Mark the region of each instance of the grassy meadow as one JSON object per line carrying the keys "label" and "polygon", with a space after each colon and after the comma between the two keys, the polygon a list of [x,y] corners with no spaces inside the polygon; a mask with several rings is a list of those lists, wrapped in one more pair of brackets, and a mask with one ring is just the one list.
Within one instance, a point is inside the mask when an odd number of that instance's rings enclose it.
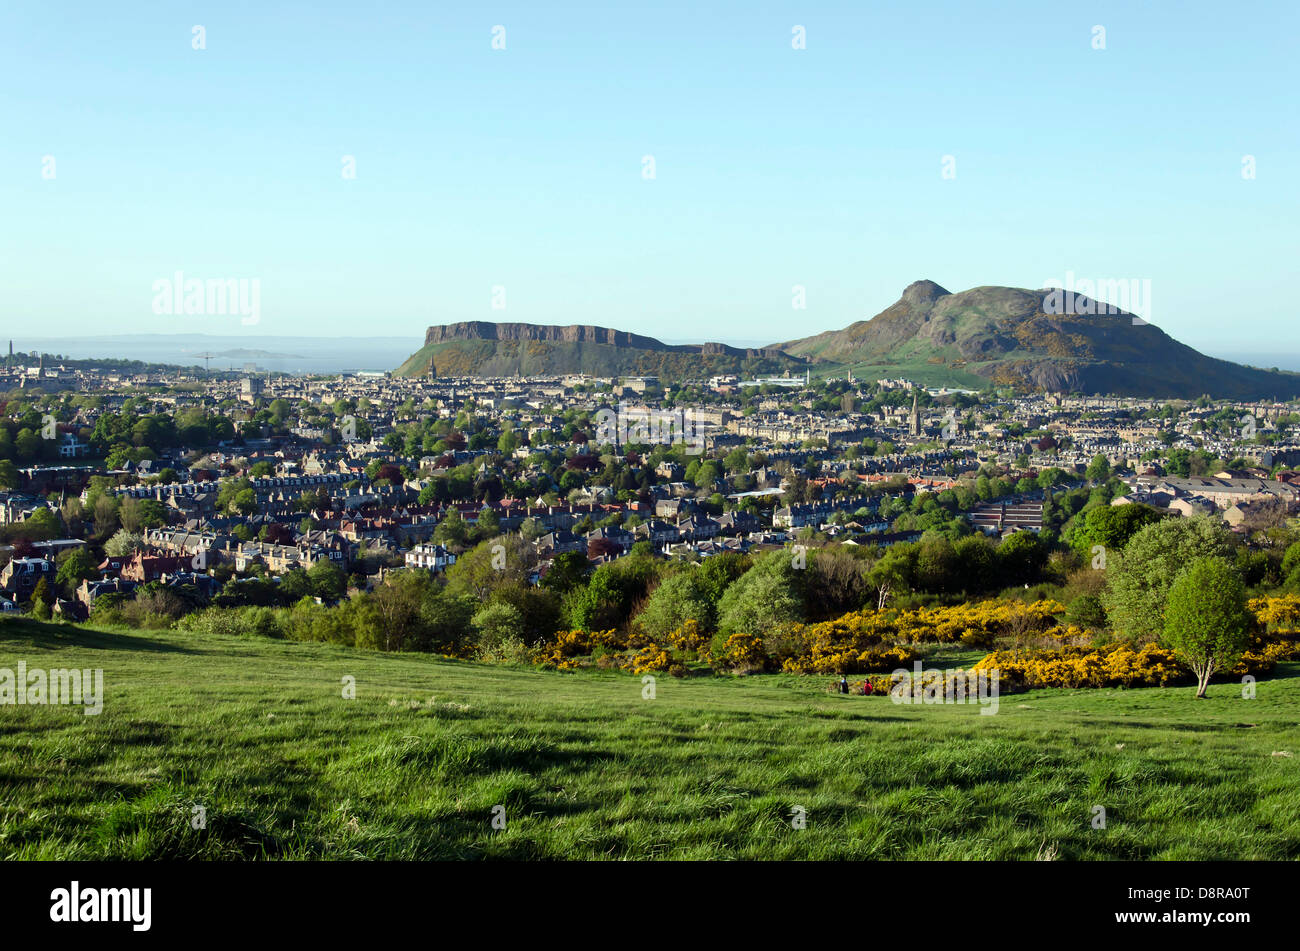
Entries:
{"label": "grassy meadow", "polygon": [[[1292,859],[1300,857],[1300,664],[1284,665],[1247,701],[1238,686],[1216,683],[1202,702],[1188,688],[1036,691],[1002,697],[997,715],[980,715],[978,706],[904,706],[885,698],[833,695],[824,676],[658,677],[654,699],[644,699],[641,678],[616,672],[555,673],[284,641],[197,637],[186,633],[113,631],[0,619],[0,667],[103,668],[106,697],[98,717],[67,706],[0,706],[0,859],[1066,859]],[[941,667],[976,660],[959,652],[933,658]],[[343,678],[356,677],[356,699],[343,698]],[[1106,828],[1092,827],[1096,805],[1106,808]],[[504,806],[504,828],[493,827],[495,806]]]}

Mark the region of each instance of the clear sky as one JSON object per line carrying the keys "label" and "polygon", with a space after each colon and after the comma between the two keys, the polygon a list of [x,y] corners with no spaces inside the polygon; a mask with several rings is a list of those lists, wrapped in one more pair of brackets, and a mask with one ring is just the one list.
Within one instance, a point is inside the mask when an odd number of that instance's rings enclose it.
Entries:
{"label": "clear sky", "polygon": [[[787,340],[875,315],[920,277],[955,290],[988,283],[1039,288],[1049,278],[1150,280],[1152,322],[1191,345],[1218,352],[1299,351],[1300,205],[1300,7],[1297,3],[728,3],[136,2],[6,0],[0,8],[0,304],[5,335],[136,332],[421,337],[426,325],[467,319],[603,324],[668,339]],[[181,271],[187,278],[259,280],[261,319],[154,314],[154,283]],[[791,308],[792,286],[806,287],[807,310]],[[805,27],[806,49],[792,49],[793,27]],[[505,288],[505,310],[492,309],[494,284]],[[1242,177],[1245,155],[1254,156],[1256,178]],[[504,26],[505,49],[492,49],[495,26]],[[1094,49],[1094,26],[1105,27],[1105,49]],[[343,177],[344,156],[355,157],[355,178]],[[643,177],[643,156],[654,156],[654,179]]]}

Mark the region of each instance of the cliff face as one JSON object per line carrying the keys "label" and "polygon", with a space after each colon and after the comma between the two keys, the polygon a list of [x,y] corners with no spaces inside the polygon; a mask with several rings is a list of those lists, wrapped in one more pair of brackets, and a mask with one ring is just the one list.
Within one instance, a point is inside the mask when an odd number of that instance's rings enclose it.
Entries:
{"label": "cliff face", "polygon": [[654,350],[674,349],[652,338],[603,327],[576,325],[559,326],[516,323],[497,323],[481,321],[430,326],[426,333],[425,345],[467,340],[518,341],[540,341],[564,343],[596,343],[619,347]]}
{"label": "cliff face", "polygon": [[742,349],[719,343],[668,345],[657,339],[608,328],[585,325],[561,326],[475,321],[433,326],[427,329],[424,346],[395,371],[401,376],[464,376],[547,375],[576,372],[600,376],[623,375],[656,375],[667,381],[694,379],[721,373],[747,376],[803,372],[809,361],[772,348]]}
{"label": "cliff face", "polygon": [[471,321],[429,327],[426,332],[425,346],[461,341],[490,341],[511,343],[525,341],[571,344],[598,344],[612,347],[668,353],[696,353],[701,355],[775,359],[786,355],[776,348],[742,349],[719,343],[670,345],[653,338],[609,328],[587,325],[567,325],[563,326]]}

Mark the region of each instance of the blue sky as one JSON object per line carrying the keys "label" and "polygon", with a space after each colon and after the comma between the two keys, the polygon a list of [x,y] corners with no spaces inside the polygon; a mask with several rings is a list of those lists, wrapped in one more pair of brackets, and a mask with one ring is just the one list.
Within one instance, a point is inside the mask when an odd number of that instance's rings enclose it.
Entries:
{"label": "blue sky", "polygon": [[[1296,3],[1018,3],[780,4],[78,3],[7,1],[0,11],[0,274],[6,333],[180,333],[420,337],[428,324],[472,319],[603,324],[668,339],[783,340],[845,325],[887,307],[910,281],[929,277],[953,291],[985,283],[1037,287],[1051,277],[1151,280],[1151,320],[1181,340],[1212,352],[1300,352],[1293,293],[1300,272]],[[153,313],[153,283],[181,271],[189,278],[259,279],[261,319],[251,328],[232,315],[189,317]],[[791,309],[793,285],[806,287],[807,310]],[[807,49],[791,49],[793,26],[805,26]],[[493,26],[505,26],[505,50],[492,50]],[[192,26],[204,26],[206,49],[192,49]],[[1242,178],[1243,155],[1255,156],[1256,179]],[[505,287],[505,310],[492,309],[492,286]],[[356,179],[342,177],[343,155],[355,156]],[[956,178],[941,177],[943,156],[955,157]],[[1105,27],[1105,50],[1092,49],[1095,25]],[[644,155],[655,157],[655,179],[642,178]],[[55,178],[42,177],[44,156],[54,156]]]}

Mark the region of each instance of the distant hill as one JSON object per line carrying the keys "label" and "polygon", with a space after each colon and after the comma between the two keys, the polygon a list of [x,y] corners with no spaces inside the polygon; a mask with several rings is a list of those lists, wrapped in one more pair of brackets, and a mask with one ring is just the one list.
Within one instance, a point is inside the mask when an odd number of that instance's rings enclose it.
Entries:
{"label": "distant hill", "polygon": [[211,353],[210,357],[245,359],[276,359],[299,360],[306,359],[300,355],[276,352],[259,349],[237,348]]}
{"label": "distant hill", "polygon": [[984,285],[955,294],[925,279],[907,286],[899,300],[874,317],[840,329],[761,348],[743,349],[718,343],[670,345],[649,337],[603,327],[467,322],[429,327],[424,346],[401,365],[397,375],[474,376],[549,375],[584,373],[596,376],[653,375],[670,382],[732,373],[747,377],[811,370],[816,376],[851,369],[861,378],[904,377],[926,384],[981,388],[989,385],[1012,386],[1027,390],[1165,398],[1290,399],[1300,396],[1300,374],[1260,369],[1206,356],[1126,312],[1079,296],[1063,308],[1054,306],[1046,291]]}
{"label": "distant hill", "polygon": [[558,326],[515,323],[466,322],[429,327],[424,346],[396,369],[397,376],[465,376],[554,375],[579,372],[595,376],[654,375],[668,382],[722,374],[753,375],[804,371],[810,361],[772,349],[741,349],[718,343],[669,345],[653,338],[602,327],[574,325]]}
{"label": "distant hill", "polygon": [[1048,291],[984,286],[953,294],[929,280],[909,284],[897,302],[874,317],[838,330],[774,345],[777,349],[806,358],[898,376],[923,376],[969,385],[981,382],[1058,392],[1111,393],[1144,397],[1194,398],[1203,394],[1234,399],[1294,398],[1300,391],[1300,374],[1257,369],[1206,356],[1126,312],[1106,313],[1107,306],[1079,296],[1065,314],[1047,298]]}

